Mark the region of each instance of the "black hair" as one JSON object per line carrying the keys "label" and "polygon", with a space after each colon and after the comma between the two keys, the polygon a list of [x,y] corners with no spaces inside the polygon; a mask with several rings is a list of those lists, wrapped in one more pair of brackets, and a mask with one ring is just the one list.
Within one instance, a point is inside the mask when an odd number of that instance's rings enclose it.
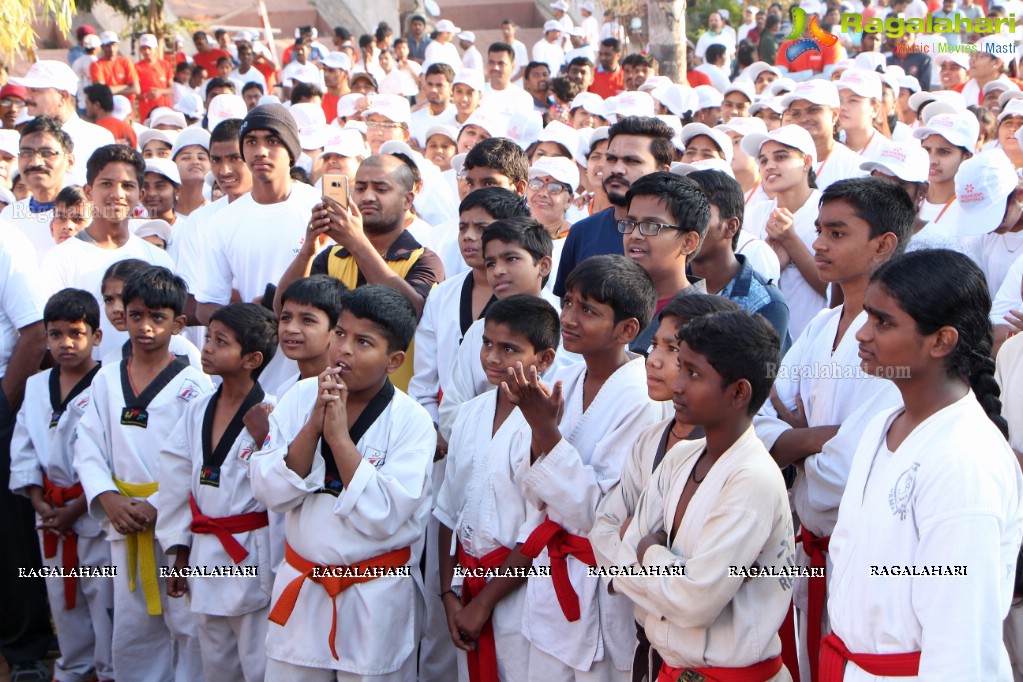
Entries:
{"label": "black hair", "polygon": [[609,142],[619,135],[630,135],[650,137],[650,151],[654,158],[657,165],[663,167],[669,166],[674,159],[675,149],[673,142],[674,132],[665,122],[653,117],[639,116],[627,116],[620,119],[608,129]]}
{"label": "black hair", "polygon": [[381,21],[376,28],[374,35],[375,39],[379,42],[385,40],[389,35],[393,35],[393,30],[385,21]]}
{"label": "black hair", "polygon": [[335,326],[342,309],[341,299],[348,289],[339,279],[324,274],[320,274],[299,279],[291,283],[283,292],[281,298],[282,307],[289,302],[313,307],[325,313],[331,327]]}
{"label": "black hair", "polygon": [[343,42],[350,39],[352,35],[350,31],[346,27],[342,26],[335,26],[334,29],[334,35]]}
{"label": "black hair", "polygon": [[68,185],[61,189],[55,200],[55,205],[69,207],[87,203],[88,199],[80,185]]}
{"label": "black hair", "polygon": [[355,317],[361,319],[367,319],[375,324],[387,340],[387,352],[406,351],[413,339],[417,323],[416,313],[411,301],[394,289],[384,285],[365,285],[346,292],[342,298],[342,308]]}
{"label": "black hair", "polygon": [[524,336],[533,347],[534,352],[538,353],[550,349],[558,349],[560,339],[560,323],[558,311],[545,299],[525,294],[517,294],[497,301],[488,307],[485,316],[485,321],[505,325],[514,333]]}
{"label": "black hair", "polygon": [[450,65],[442,63],[434,63],[426,68],[424,78],[433,75],[442,75],[449,84],[453,83],[456,74]]}
{"label": "black hair", "polygon": [[217,59],[216,63],[216,67],[219,67],[223,65],[229,64],[233,65],[232,58],[228,56],[224,56]]}
{"label": "black hair", "polygon": [[[537,140],[530,144],[525,151],[527,158],[532,159],[535,151],[541,142],[547,142],[557,145],[559,156],[575,161],[572,153],[564,143],[552,140],[547,140],[543,141]],[[580,107],[570,110],[573,112]]]}
{"label": "black hair", "polygon": [[549,66],[546,62],[532,61],[526,65],[523,74],[523,79],[527,81],[532,71],[538,68],[546,68],[550,70]]}
{"label": "black hair", "polygon": [[705,55],[705,62],[712,64],[716,64],[718,60],[725,55],[727,49],[723,44],[714,43],[707,47]]}
{"label": "black hair", "polygon": [[211,90],[215,89],[224,88],[228,89],[232,93],[236,93],[236,87],[234,83],[228,79],[217,77],[213,77],[208,80],[203,94],[208,98]]}
{"label": "black hair", "polygon": [[101,282],[101,288],[109,279],[116,279],[125,282],[135,274],[151,266],[151,264],[143,260],[136,258],[130,258],[118,261],[111,264],[104,273]]}
{"label": "black hair", "polygon": [[948,373],[967,382],[990,419],[1008,440],[1008,424],[1001,415],[1000,388],[994,377],[995,363],[991,356],[992,336],[990,321],[991,299],[984,273],[968,256],[946,249],[925,249],[901,255],[881,265],[873,274],[870,281],[881,286],[915,322],[920,335],[930,335],[944,326],[955,327],[959,336],[957,345],[945,360]]}
{"label": "black hair", "polygon": [[358,40],[358,45],[360,49],[366,48],[372,45],[376,42],[374,36],[367,34],[361,34]]}
{"label": "black hair", "polygon": [[192,65],[187,62],[179,62],[175,67],[175,73],[186,71],[188,71],[190,75],[192,70]]}
{"label": "black hair", "polygon": [[765,20],[765,24],[764,28],[765,32],[769,31],[780,26],[781,22],[781,17],[775,14],[768,14]]}
{"label": "black hair", "polygon": [[488,49],[488,53],[501,52],[507,53],[509,55],[511,62],[515,62],[515,57],[514,48],[508,43],[502,41],[498,41],[491,44]]}
{"label": "black hair", "polygon": [[581,84],[565,76],[556,76],[550,80],[550,90],[561,102],[569,103],[582,92],[582,88]]}
{"label": "black hair", "polygon": [[242,119],[226,119],[220,123],[211,131],[209,144],[211,148],[214,143],[229,142],[239,143],[240,135],[240,131],[243,121]]}
{"label": "black hair", "polygon": [[742,379],[747,380],[751,386],[751,395],[747,410],[749,416],[755,415],[769,396],[775,372],[780,361],[780,342],[778,334],[764,317],[745,310],[710,314],[692,320],[679,330],[678,340],[687,344],[692,351],[705,357],[709,363],[722,378],[722,389]]}
{"label": "black hair", "polygon": [[497,220],[489,224],[483,232],[482,239],[482,248],[484,253],[488,244],[493,241],[498,241],[520,247],[532,256],[534,264],[538,263],[544,256],[553,258],[553,241],[550,235],[542,225],[531,217],[516,217]]}
{"label": "black hair", "polygon": [[696,318],[720,312],[731,312],[743,309],[732,300],[720,295],[679,293],[666,303],[657,316],[658,321],[662,321],[667,317],[677,317],[683,325]]}
{"label": "black hair", "polygon": [[[656,197],[660,203],[664,205],[673,218],[674,224],[696,233],[699,238],[699,245],[694,253],[687,256],[687,261],[697,253],[707,233],[710,217],[710,204],[706,195],[698,184],[687,178],[670,172],[660,171],[642,176],[632,184],[626,194],[625,201],[628,207],[635,196],[649,196]],[[677,239],[682,237],[683,231],[676,231]]]}
{"label": "black hair", "polygon": [[94,83],[84,88],[83,91],[86,96],[87,101],[97,104],[104,112],[110,113],[114,110],[113,95],[111,89],[108,85],[101,83]]}
{"label": "black hair", "polygon": [[592,60],[585,56],[577,56],[570,61],[567,66],[569,67],[576,66],[587,66],[591,68],[591,70],[595,66]]}
{"label": "black hair", "polygon": [[145,162],[141,153],[132,147],[126,145],[110,144],[98,148],[89,158],[86,165],[87,184],[92,185],[103,168],[112,163],[123,163],[133,167],[136,172],[136,181],[140,183],[145,171]]}
{"label": "black hair", "polygon": [[227,34],[227,30],[222,28],[219,28],[215,30],[214,34],[217,39],[218,39],[222,36]]}
{"label": "black hair", "polygon": [[463,165],[463,170],[468,171],[478,167],[490,168],[505,175],[514,183],[526,180],[528,176],[529,164],[528,158],[523,150],[510,139],[502,137],[491,137],[477,143],[466,155]]}
{"label": "black hair", "polygon": [[150,266],[131,275],[124,283],[122,299],[126,308],[131,302],[140,301],[147,307],[151,309],[167,308],[172,309],[175,317],[181,316],[184,312],[188,290],[187,285],[183,279],[165,267],[159,266]]}
{"label": "black hair", "polygon": [[605,39],[600,42],[600,45],[604,47],[608,47],[612,49],[617,53],[621,51],[621,43],[617,38],[611,37]]}
{"label": "black hair", "polygon": [[392,50],[396,49],[398,45],[408,45],[409,43],[408,39],[404,37],[395,38],[392,44]]}
{"label": "black hair", "polygon": [[614,313],[614,324],[634,317],[639,323],[639,330],[645,329],[651,320],[657,300],[655,287],[649,275],[638,264],[622,255],[598,255],[586,259],[570,272],[565,283],[565,292],[574,290],[579,295],[610,306]]}
{"label": "black hair", "polygon": [[622,66],[628,66],[633,67],[640,66],[649,68],[653,68],[654,62],[650,56],[639,53],[632,53],[623,58],[622,63],[621,61]]}
{"label": "black hair", "polygon": [[69,134],[62,129],[62,125],[58,118],[47,116],[38,116],[26,122],[21,128],[20,133],[21,140],[30,134],[39,133],[45,133],[55,138],[65,153],[71,153],[73,150],[73,140]]}
{"label": "black hair", "polygon": [[266,94],[262,83],[254,81],[250,81],[245,83],[241,90],[242,94],[251,89],[257,89],[261,93]]}
{"label": "black hair", "polygon": [[252,371],[252,379],[257,379],[274,356],[278,345],[278,322],[273,313],[264,306],[251,303],[233,303],[216,310],[210,317],[210,322],[219,321],[230,329],[241,347],[242,355],[257,352],[262,353],[262,363]]}
{"label": "black hair", "polygon": [[73,288],[66,288],[59,291],[49,298],[44,308],[43,315],[44,326],[53,322],[62,321],[74,323],[83,322],[95,332],[100,326],[100,312],[98,303],[94,295],[87,291]]}
{"label": "black hair", "polygon": [[197,30],[192,35],[193,41],[200,39],[198,38],[203,38],[208,40],[208,36],[206,32],[201,30]]}
{"label": "black hair", "polygon": [[323,97],[323,92],[316,84],[303,82],[300,81],[295,83],[292,89],[290,101],[293,105],[318,96]]}
{"label": "black hair", "polygon": [[495,220],[499,220],[517,217],[526,217],[530,215],[529,210],[519,195],[512,191],[501,187],[487,187],[477,189],[469,193],[461,202],[458,209],[460,215],[479,206]]}
{"label": "black hair", "polygon": [[[720,220],[727,220],[734,217],[738,218],[740,226],[744,219],[744,193],[741,186],[734,178],[721,171],[713,170],[698,170],[685,175],[702,189],[708,200],[709,204],[718,208]],[[741,230],[737,230],[732,240],[732,251],[737,248]]]}
{"label": "black hair", "polygon": [[308,172],[303,168],[299,166],[292,166],[289,171],[289,175],[292,180],[308,185],[312,185],[311,179]]}
{"label": "black hair", "polygon": [[832,201],[843,200],[852,206],[857,216],[869,224],[869,238],[873,239],[889,232],[894,233],[898,241],[894,254],[902,253],[912,236],[916,218],[916,214],[914,204],[903,187],[895,183],[880,178],[868,176],[838,180],[827,187],[822,194],[818,207]]}

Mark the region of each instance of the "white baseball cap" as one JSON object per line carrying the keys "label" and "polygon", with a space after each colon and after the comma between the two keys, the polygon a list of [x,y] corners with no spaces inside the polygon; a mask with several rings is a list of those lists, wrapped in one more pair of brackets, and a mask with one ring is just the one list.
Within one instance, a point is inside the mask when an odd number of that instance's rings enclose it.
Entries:
{"label": "white baseball cap", "polygon": [[921,88],[919,81],[916,77],[907,75],[898,77],[898,81],[900,89],[906,89],[913,93],[919,92]]}
{"label": "white baseball cap", "polygon": [[393,122],[400,123],[409,124],[411,115],[409,102],[407,98],[396,95],[389,95],[382,94],[374,95],[370,100],[370,105],[363,114],[364,119],[373,114],[377,114],[383,116]]}
{"label": "white baseball cap", "polygon": [[321,157],[330,154],[335,154],[344,157],[354,158],[359,157],[365,157],[369,155],[363,136],[359,131],[351,129],[334,129],[327,140],[321,153]]}
{"label": "white baseball cap", "polygon": [[766,123],[762,119],[754,117],[732,117],[728,122],[715,126],[715,129],[726,133],[730,132],[734,132],[743,137],[752,133],[767,133]]}
{"label": "white baseball cap", "polygon": [[943,63],[950,61],[965,70],[969,70],[969,52],[960,52],[937,53],[933,58],[935,67],[939,70]]}
{"label": "white baseball cap", "polygon": [[544,33],[552,31],[563,32],[563,28],[561,24],[556,20],[549,20],[544,23],[543,28]]}
{"label": "white baseball cap", "polygon": [[669,78],[665,76],[649,76],[643,83],[638,86],[638,90],[652,93],[656,89],[666,87],[672,85],[673,81]]}
{"label": "white baseball cap", "polygon": [[998,101],[1000,109],[1004,108],[1009,100],[1023,98],[1023,91],[1017,90],[1008,90],[1001,93]]}
{"label": "white baseball cap", "polygon": [[0,129],[0,151],[4,152],[15,157],[19,156],[20,150],[20,134],[17,130]]}
{"label": "white baseball cap", "polygon": [[666,87],[656,89],[650,93],[653,98],[664,106],[676,117],[680,117],[697,109],[699,99],[693,88],[685,84],[673,84]]}
{"label": "white baseball cap", "polygon": [[982,91],[984,95],[986,95],[995,90],[1002,91],[1012,91],[1021,89],[1004,74],[984,85]]}
{"label": "white baseball cap", "polygon": [[768,109],[780,115],[784,113],[786,107],[783,104],[784,100],[779,97],[763,97],[753,103],[749,108],[749,112],[751,116],[764,109]]}
{"label": "white baseball cap", "polygon": [[159,130],[150,128],[139,134],[137,138],[138,147],[140,151],[150,142],[156,140],[163,142],[173,148],[178,135],[175,131]]}
{"label": "white baseball cap", "polygon": [[476,126],[484,130],[492,137],[505,137],[507,130],[507,119],[499,112],[482,107],[476,109],[460,127],[459,131],[470,125]]}
{"label": "white baseball cap", "polygon": [[242,98],[235,94],[226,93],[215,96],[209,105],[207,119],[207,128],[211,131],[223,121],[231,119],[244,119],[248,112],[247,106]]}
{"label": "white baseball cap", "polygon": [[171,239],[172,229],[171,225],[162,219],[153,219],[142,223],[135,229],[135,235],[141,238],[148,236],[158,236],[168,245]]}
{"label": "white baseball cap", "polygon": [[961,164],[955,176],[955,194],[960,207],[962,218],[959,222],[957,232],[959,236],[975,236],[990,233],[999,227],[1005,215],[1008,197],[1017,187],[1019,180],[1013,165],[1001,150],[993,150],[972,156]]}
{"label": "white baseball cap", "polygon": [[683,127],[679,136],[684,146],[688,147],[692,139],[699,136],[705,136],[711,139],[723,154],[726,161],[731,162],[733,155],[733,144],[731,139],[725,132],[710,127],[701,123],[696,122],[687,124]]}
{"label": "white baseball cap", "polygon": [[980,132],[978,120],[972,115],[952,114],[938,114],[930,118],[926,125],[913,130],[913,137],[922,141],[931,135],[938,135],[944,138],[954,146],[961,147],[972,153],[976,147]]}
{"label": "white baseball cap", "polygon": [[692,172],[704,170],[712,170],[724,173],[730,177],[734,178],[734,172],[729,163],[719,158],[714,158],[710,159],[702,159],[690,163],[680,162],[671,163],[670,172],[679,175],[685,176]]}
{"label": "white baseball cap", "polygon": [[359,93],[351,93],[343,96],[338,100],[336,111],[337,116],[341,118],[349,118],[358,115],[357,103],[365,96]]}
{"label": "white baseball cap", "polygon": [[143,34],[139,39],[138,44],[140,48],[144,47],[155,48],[159,45],[156,36],[153,34]]}
{"label": "white baseball cap", "polygon": [[119,37],[117,33],[113,31],[104,31],[99,36],[101,43],[101,45],[105,45],[115,43],[119,43]]}
{"label": "white baseball cap", "polygon": [[451,20],[443,19],[436,22],[435,27],[435,31],[439,33],[457,33],[461,31],[461,28],[456,26]]}
{"label": "white baseball cap", "polygon": [[182,93],[177,102],[174,103],[174,110],[180,112],[190,118],[198,119],[202,117],[204,112],[204,106],[203,101],[198,93],[193,91]]}
{"label": "white baseball cap", "polygon": [[172,161],[164,158],[151,158],[145,160],[145,173],[154,173],[163,176],[178,186],[182,183],[177,165]]}
{"label": "white baseball cap", "polygon": [[31,89],[54,89],[64,91],[73,95],[77,92],[78,82],[78,77],[67,63],[51,60],[41,60],[32,64],[25,76],[20,78],[9,78],[12,83]]}
{"label": "white baseball cap", "polygon": [[853,60],[853,68],[856,68],[868,71],[875,72],[879,69],[883,71],[887,71],[887,64],[885,56],[879,52],[860,52]]}
{"label": "white baseball cap", "polygon": [[425,142],[428,142],[430,138],[436,135],[440,135],[448,138],[453,142],[457,142],[458,132],[458,128],[450,125],[435,125],[428,128],[423,138]]}
{"label": "white baseball cap", "polygon": [[1002,34],[990,34],[985,36],[974,44],[976,52],[987,54],[1004,62],[1008,62],[1015,58],[1017,51],[1013,38]]}
{"label": "white baseball cap", "polygon": [[920,111],[925,104],[935,101],[942,101],[951,104],[966,114],[966,103],[961,93],[945,90],[939,90],[937,91],[922,91],[912,94],[908,101],[911,108],[916,111]]}
{"label": "white baseball cap", "polygon": [[655,116],[655,118],[659,119],[672,129],[674,138],[678,138],[682,130],[683,126],[682,122],[678,116],[671,114],[660,114]]}
{"label": "white baseball cap", "polygon": [[257,106],[262,106],[266,104],[279,104],[282,102],[278,96],[270,94],[265,94],[257,101]]}
{"label": "white baseball cap", "polygon": [[479,92],[483,92],[485,85],[485,81],[481,71],[474,69],[461,69],[455,76],[452,82],[452,87],[456,84],[463,84]]}
{"label": "white baseball cap", "polygon": [[849,90],[862,97],[880,100],[882,96],[882,82],[880,76],[875,72],[857,68],[851,68],[843,72],[839,80],[834,85],[839,90]]}
{"label": "white baseball cap", "polygon": [[652,117],[655,111],[654,100],[649,93],[634,91],[623,91],[612,98],[607,99],[605,103],[611,103],[608,107],[608,111],[620,118],[628,116],[641,116]]}
{"label": "white baseball cap", "polygon": [[[781,105],[784,111],[796,100],[804,100],[822,106],[840,108],[840,100],[837,87],[833,82],[821,79],[812,79],[800,83],[781,99]],[[772,85],[779,82],[775,81]]]}
{"label": "white baseball cap", "polygon": [[580,146],[580,153],[584,158],[588,158],[592,150],[598,143],[609,139],[609,126],[603,126],[592,130],[588,139],[584,137],[583,141]]}
{"label": "white baseball cap", "polygon": [[737,80],[728,85],[730,86],[723,91],[723,97],[724,97],[733,92],[737,92],[743,95],[751,104],[756,98],[755,88],[752,83],[744,80]]}
{"label": "white baseball cap", "polygon": [[[781,77],[770,83],[765,89],[761,95],[766,96],[779,97],[795,89],[797,84],[793,79],[786,77]],[[811,80],[805,82],[827,82],[825,81],[815,81]]]}
{"label": "white baseball cap", "polygon": [[172,159],[175,158],[180,151],[189,146],[199,146],[208,151],[210,142],[210,133],[201,127],[195,126],[191,126],[182,131],[178,136],[172,149]]}
{"label": "white baseball cap", "polygon": [[746,154],[755,158],[759,156],[761,147],[766,143],[772,141],[793,148],[810,157],[813,164],[817,163],[816,148],[815,144],[809,133],[799,125],[790,124],[782,126],[771,132],[763,133],[752,133],[744,137],[741,143],[741,147]]}
{"label": "white baseball cap", "polygon": [[561,0],[557,0],[549,5],[552,10],[568,11],[568,5]]}
{"label": "white baseball cap", "polygon": [[563,157],[548,157],[540,158],[529,167],[528,178],[532,179],[538,177],[549,176],[569,186],[573,194],[580,182],[580,175],[578,166],[573,160]]}
{"label": "white baseball cap", "polygon": [[101,47],[101,43],[99,37],[94,34],[87,34],[82,40],[82,45],[85,50],[92,50]]}
{"label": "white baseball cap", "polygon": [[697,97],[696,111],[707,108],[720,107],[723,101],[723,93],[712,86],[706,85],[700,85],[693,89]]}
{"label": "white baseball cap", "polygon": [[154,128],[158,125],[168,125],[175,126],[178,130],[182,130],[188,126],[183,114],[177,111],[164,107],[162,111],[151,115],[149,122],[149,126]]}
{"label": "white baseball cap", "polygon": [[505,136],[514,141],[518,146],[524,150],[538,140],[543,128],[542,114],[538,111],[531,109],[529,111],[517,111],[508,118]]}
{"label": "white baseball cap", "polygon": [[113,95],[113,108],[112,115],[116,118],[123,121],[129,116],[133,114],[133,108],[129,99],[122,95]]}
{"label": "white baseball cap", "polygon": [[1023,100],[1017,99],[1011,99],[1005,106],[999,114],[997,118],[999,123],[1007,117],[1023,117]]}
{"label": "white baseball cap", "polygon": [[744,73],[745,77],[751,82],[755,82],[759,75],[765,72],[769,72],[780,78],[781,76],[781,72],[777,67],[762,61],[757,61],[747,67]]}
{"label": "white baseball cap", "polygon": [[917,144],[904,144],[888,141],[882,147],[879,153],[875,157],[860,164],[860,169],[869,172],[875,169],[904,181],[920,183],[927,182],[930,162],[927,152]]}
{"label": "white baseball cap", "polygon": [[470,31],[460,31],[456,36],[457,40],[465,41],[471,43],[476,43],[476,38],[474,33]]}
{"label": "white baseball cap", "polygon": [[569,106],[569,110],[573,111],[578,108],[582,108],[588,113],[605,118],[607,114],[606,107],[603,98],[596,93],[588,92],[582,92],[573,98]]}
{"label": "white baseball cap", "polygon": [[553,120],[542,129],[538,137],[538,142],[553,142],[560,143],[573,153],[578,149],[579,135],[579,131],[557,120]]}
{"label": "white baseball cap", "polygon": [[338,51],[329,52],[321,63],[324,68],[335,69],[339,69],[345,71],[351,71],[352,65],[350,56],[346,53]]}

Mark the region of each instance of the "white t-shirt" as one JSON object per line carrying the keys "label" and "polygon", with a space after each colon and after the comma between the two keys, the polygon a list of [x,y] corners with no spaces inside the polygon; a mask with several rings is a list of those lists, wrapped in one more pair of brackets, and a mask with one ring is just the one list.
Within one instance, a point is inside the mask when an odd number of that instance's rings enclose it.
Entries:
{"label": "white t-shirt", "polygon": [[509,117],[518,112],[530,111],[533,106],[532,96],[523,89],[512,84],[503,90],[494,90],[488,82],[484,88],[481,105],[489,111],[495,111],[504,116]]}
{"label": "white t-shirt", "polygon": [[595,16],[592,15],[583,19],[581,26],[585,33],[585,42],[590,45],[598,45],[600,41],[600,26]]}
{"label": "white t-shirt", "polygon": [[992,232],[971,240],[975,249],[975,256],[979,266],[983,271],[987,280],[990,295],[994,300],[1012,265],[1023,253],[1023,232],[1012,232],[1001,234]]}
{"label": "white t-shirt", "polygon": [[713,86],[718,90],[723,92],[730,87],[731,82],[725,70],[715,65],[709,63],[705,63],[696,67],[696,70],[701,72],[709,77]]}
{"label": "white t-shirt", "polygon": [[203,250],[202,281],[193,292],[198,302],[226,305],[230,302],[232,289],[238,289],[244,301],[251,301],[264,293],[267,284],[277,284],[284,272],[298,253],[303,242],[313,206],[321,200],[321,194],[314,187],[293,181],[290,195],[285,201],[274,204],[257,204],[249,193],[217,212],[213,224],[204,224],[197,229],[209,235],[207,248]]}
{"label": "white t-shirt", "polygon": [[50,230],[50,226],[54,213],[53,209],[39,213],[30,213],[30,198],[26,198],[5,207],[0,213],[0,220],[4,220],[10,223],[29,240],[35,252],[37,264],[41,266],[44,256],[56,246]]}
{"label": "white t-shirt", "polygon": [[564,51],[561,46],[560,42],[551,43],[542,38],[532,47],[532,57],[534,61],[546,63],[549,67],[551,77],[557,76],[564,62]]}
{"label": "white t-shirt", "polygon": [[450,125],[457,128],[458,124],[455,121],[457,110],[454,105],[449,103],[444,111],[438,115],[433,115],[430,111],[430,107],[427,106],[412,113],[409,126],[411,135],[416,138],[420,146],[425,148],[426,142],[426,134],[431,127],[441,125]]}
{"label": "white t-shirt", "polygon": [[86,185],[86,166],[88,160],[97,148],[115,143],[112,133],[106,129],[81,119],[77,114],[72,113],[61,128],[71,136],[73,143],[73,153],[75,162],[68,174],[65,185],[75,184]]}
{"label": "white t-shirt", "polygon": [[869,173],[860,169],[860,164],[866,160],[859,154],[853,151],[843,144],[836,141],[828,155],[824,160],[819,160],[815,167],[816,181],[817,187],[822,191],[837,180],[865,176]]}
{"label": "white t-shirt", "polygon": [[475,45],[470,45],[470,47],[464,51],[462,58],[462,63],[464,68],[479,71],[483,70],[484,64],[482,55]]}
{"label": "white t-shirt", "polygon": [[448,64],[457,72],[463,68],[462,60],[457,48],[452,42],[442,43],[437,40],[433,40],[426,47],[424,58],[424,69],[430,65],[436,63]]}
{"label": "white t-shirt", "polygon": [[736,47],[734,37],[724,32],[715,35],[707,31],[700,36],[695,47],[695,56],[702,60],[705,58],[707,48],[712,44],[720,44],[725,46],[727,55],[734,54]]}
{"label": "white t-shirt", "polygon": [[76,97],[76,101],[79,109],[84,111],[86,103],[84,88],[91,85],[91,66],[93,62],[98,61],[98,56],[94,55],[83,54],[79,57],[70,65],[72,69],[79,78],[79,82]]}
{"label": "white t-shirt", "polygon": [[266,80],[264,76],[256,67],[251,67],[246,73],[242,74],[237,68],[231,73],[229,77],[236,87],[236,94],[241,97],[245,85],[251,82],[259,83],[263,88],[263,93],[268,95]]}
{"label": "white t-shirt", "polygon": [[0,318],[0,378],[5,375],[8,362],[19,337],[18,330],[42,319],[45,300],[44,293],[35,273],[35,259],[30,242],[9,225],[0,223]]}

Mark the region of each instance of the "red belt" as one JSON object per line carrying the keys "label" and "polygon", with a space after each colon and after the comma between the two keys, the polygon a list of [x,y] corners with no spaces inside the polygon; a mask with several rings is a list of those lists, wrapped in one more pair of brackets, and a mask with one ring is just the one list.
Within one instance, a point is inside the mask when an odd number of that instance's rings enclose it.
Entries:
{"label": "red belt", "polygon": [[[500,682],[498,671],[492,619],[491,615],[481,630],[476,649],[467,653],[470,682]],[[468,555],[459,542],[458,549],[458,562],[467,571],[471,572],[481,569],[490,569],[499,568],[511,553],[511,549],[500,547],[479,558]],[[463,578],[462,591],[462,601],[465,606],[481,592],[488,581],[483,576],[467,575]]]}
{"label": "red belt", "polygon": [[[335,645],[337,626],[337,604],[336,599],[339,594],[353,585],[371,581],[379,577],[372,572],[373,569],[388,568],[393,569],[405,566],[411,557],[411,547],[406,547],[347,566],[328,566],[315,564],[300,556],[286,543],[286,562],[301,573],[286,586],[269,614],[270,621],[282,626],[286,625],[292,613],[304,582],[309,579],[322,585],[332,600],[332,622],[328,637],[330,650],[334,659],[339,660]],[[339,569],[359,575],[334,576],[329,574],[330,571]],[[316,576],[312,575],[314,569],[322,569],[328,575]]]}
{"label": "red belt", "polygon": [[202,514],[197,505],[194,495],[190,494],[189,502],[192,514],[191,531],[198,534],[212,534],[216,536],[234,563],[238,564],[250,554],[232,535],[252,531],[268,526],[269,520],[267,511],[253,512],[226,517],[214,518]]}
{"label": "red belt", "polygon": [[[826,577],[810,577],[808,581],[807,644],[811,676],[811,682],[818,682],[818,663],[820,658],[822,621],[826,599],[826,590],[827,584]],[[797,541],[801,542],[804,552],[810,557],[810,568],[826,569],[826,555],[829,546],[830,536],[824,537],[817,537],[804,526],[801,526]]]}
{"label": "red belt", "polygon": [[921,652],[887,654],[867,654],[850,652],[838,636],[832,633],[822,639],[820,670],[822,682],[841,682],[844,676],[845,661],[852,662],[869,674],[878,676],[901,677],[913,677],[918,675]]}
{"label": "red belt", "polygon": [[587,538],[569,533],[558,524],[546,518],[530,535],[519,551],[526,557],[535,558],[541,553],[544,547],[548,548],[553,584],[558,601],[566,618],[570,622],[578,621],[580,617],[579,599],[569,579],[566,558],[572,556],[590,566],[596,566],[596,562],[590,542]]}
{"label": "red belt", "polygon": [[[673,668],[663,662],[658,675],[657,682],[676,682],[680,680],[701,679],[707,682],[765,682],[777,674],[782,668],[782,657],[779,655],[750,666],[741,668],[721,667],[691,668],[693,667]],[[703,677],[686,677],[687,673],[699,675]]]}
{"label": "red belt", "polygon": [[[62,564],[65,573],[78,567],[77,534],[69,528],[60,536],[52,532],[44,531],[42,535],[44,557],[53,559],[56,555],[58,539],[63,538],[62,557]],[[80,482],[68,487],[58,487],[45,476],[43,477],[44,489],[43,500],[54,507],[64,507],[67,503],[80,497],[83,493],[83,488]],[[76,607],[78,577],[63,577],[64,589],[65,608],[70,611]]]}

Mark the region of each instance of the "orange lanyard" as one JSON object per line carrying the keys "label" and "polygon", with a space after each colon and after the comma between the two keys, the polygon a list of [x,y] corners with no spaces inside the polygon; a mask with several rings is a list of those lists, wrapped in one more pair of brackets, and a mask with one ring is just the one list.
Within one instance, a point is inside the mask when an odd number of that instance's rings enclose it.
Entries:
{"label": "orange lanyard", "polygon": [[931,222],[937,223],[941,218],[953,202],[955,201],[956,197],[954,194],[946,203],[935,219]]}
{"label": "orange lanyard", "polygon": [[761,184],[761,181],[757,181],[757,182],[748,194],[744,202],[744,205],[748,205],[753,196],[759,188]]}
{"label": "orange lanyard", "polygon": [[830,159],[830,157],[834,151],[834,147],[828,152],[827,157],[822,161],[819,167],[815,172],[815,176],[819,178],[826,164]]}

